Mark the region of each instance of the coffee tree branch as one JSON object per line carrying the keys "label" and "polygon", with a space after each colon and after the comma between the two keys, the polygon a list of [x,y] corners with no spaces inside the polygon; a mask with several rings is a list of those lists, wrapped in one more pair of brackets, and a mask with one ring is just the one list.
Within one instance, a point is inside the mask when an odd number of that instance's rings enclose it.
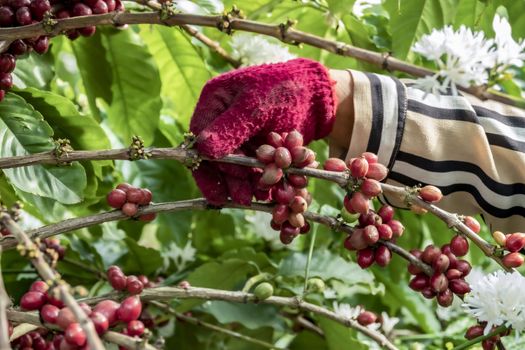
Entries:
{"label": "coffee tree branch", "polygon": [[39,274],[46,283],[54,285],[59,293],[60,298],[71,310],[75,316],[78,322],[86,334],[88,343],[91,349],[96,350],[103,350],[104,347],[91,321],[82,310],[73,296],[69,292],[69,287],[49,265],[45,260],[37,246],[31,240],[23,230],[12,219],[9,214],[0,211],[0,221],[15,237],[20,246],[20,251],[25,253],[23,255],[27,254]]}
{"label": "coffee tree branch", "polygon": [[[76,29],[90,26],[136,24],[153,24],[173,26],[193,25],[218,28],[228,33],[234,30],[251,32],[273,37],[287,43],[297,44],[302,43],[343,56],[350,57],[387,69],[403,72],[416,77],[421,77],[435,74],[432,70],[411,64],[384,54],[367,50],[336,41],[330,40],[291,28],[290,24],[272,25],[238,18],[230,15],[216,16],[207,16],[188,14],[164,14],[160,12],[140,13],[116,13],[92,15],[62,19],[52,23],[45,23],[41,22],[25,26],[0,29],[0,42],[11,42],[16,39],[24,39],[46,35],[55,36],[69,29]],[[483,100],[489,99],[514,106],[525,107],[525,102],[497,92],[489,91],[482,87],[470,87],[461,89]]]}
{"label": "coffee tree branch", "polygon": [[[470,229],[459,219],[457,214],[447,212],[432,204],[425,202],[405,188],[382,183],[382,189],[384,193],[392,195],[404,201],[408,201],[425,209],[446,223],[449,227],[457,230],[475,243],[483,252],[487,256],[495,261],[505,270],[510,271],[495,254],[495,247]],[[46,152],[23,156],[8,157],[0,158],[0,169],[11,168],[37,164],[59,164],[65,161],[92,160],[129,160],[129,149],[117,149],[113,150],[83,151],[70,151],[63,157],[58,159],[53,152]],[[191,164],[200,160],[198,154],[195,150],[179,148],[151,148],[144,150],[148,155],[148,159],[169,159],[176,160],[184,164]],[[333,182],[343,187],[347,186],[350,179],[349,175],[345,173],[328,171],[310,168],[288,168],[289,173],[318,178]],[[237,155],[228,155],[220,159],[206,159],[210,161],[227,163],[245,166],[262,168],[264,165],[254,158]],[[0,240],[0,244],[5,248],[9,247]],[[389,242],[384,242],[390,248]],[[396,250],[395,246],[392,250]]]}

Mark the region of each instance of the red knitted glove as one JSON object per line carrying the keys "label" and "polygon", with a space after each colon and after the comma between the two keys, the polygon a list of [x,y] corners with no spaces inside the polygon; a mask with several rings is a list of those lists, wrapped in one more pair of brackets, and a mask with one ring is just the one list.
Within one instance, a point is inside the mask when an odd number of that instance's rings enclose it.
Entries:
{"label": "red knitted glove", "polygon": [[[317,62],[306,59],[296,59],[283,63],[271,64],[245,68],[223,74],[209,81],[204,87],[191,120],[190,129],[197,137],[197,149],[203,155],[213,158],[219,158],[231,153],[237,153],[254,156],[256,148],[265,142],[267,134],[272,131],[280,133],[295,129],[303,134],[305,144],[329,135],[335,118],[335,94],[327,69]],[[202,162],[198,169],[192,172],[197,184],[210,203],[218,205],[223,204],[229,197],[236,202],[246,205],[250,203],[253,195],[258,199],[268,199],[268,192],[257,191],[256,184],[260,174],[258,170],[249,170],[245,167],[218,163]]]}

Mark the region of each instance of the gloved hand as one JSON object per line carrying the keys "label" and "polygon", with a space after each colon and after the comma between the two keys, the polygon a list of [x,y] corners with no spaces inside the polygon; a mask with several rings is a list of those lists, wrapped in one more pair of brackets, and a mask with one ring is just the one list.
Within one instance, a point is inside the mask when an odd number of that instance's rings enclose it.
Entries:
{"label": "gloved hand", "polygon": [[[196,147],[200,154],[212,158],[219,158],[231,153],[243,154],[254,157],[256,148],[266,142],[266,135],[272,131],[279,133],[296,129],[303,134],[305,144],[315,139],[323,138],[330,133],[335,118],[336,96],[327,69],[317,62],[306,59],[295,59],[287,62],[250,67],[236,70],[223,74],[211,80],[204,86],[190,123],[190,131],[197,136]],[[235,202],[246,205],[250,203],[253,195],[260,200],[268,199],[268,191],[264,192],[259,191],[256,186],[260,173],[259,169],[250,169],[240,166],[203,161],[193,173],[196,183],[210,203],[217,205],[223,204],[229,197]]]}

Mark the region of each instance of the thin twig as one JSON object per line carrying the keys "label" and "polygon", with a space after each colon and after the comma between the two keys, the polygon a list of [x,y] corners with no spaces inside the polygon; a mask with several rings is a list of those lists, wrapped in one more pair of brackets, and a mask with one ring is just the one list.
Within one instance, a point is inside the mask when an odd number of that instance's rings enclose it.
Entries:
{"label": "thin twig", "polygon": [[[141,300],[146,302],[153,301],[170,301],[174,299],[190,299],[213,300],[220,300],[239,303],[255,303],[275,305],[283,307],[289,307],[316,314],[328,318],[341,324],[354,329],[364,334],[372,339],[385,348],[392,350],[397,349],[384,335],[372,329],[363,326],[354,320],[336,313],[320,306],[306,302],[297,297],[285,297],[273,296],[263,300],[259,300],[254,294],[237,291],[229,291],[205,288],[189,287],[190,288],[167,287],[146,288],[140,295]],[[83,299],[82,301],[92,305],[106,299],[120,300],[124,295],[120,293],[116,292],[96,297]]]}
{"label": "thin twig", "polygon": [[151,301],[150,304],[154,305],[163,311],[169,314],[174,315],[178,319],[188,323],[206,328],[217,332],[225,334],[234,338],[240,339],[252,344],[264,347],[270,349],[282,349],[284,348],[277,347],[270,343],[251,337],[245,335],[241,333],[236,332],[226,328],[222,327],[206,322],[194,317],[189,316],[179,312],[165,304],[157,301]]}
{"label": "thin twig", "polygon": [[[139,338],[133,338],[117,332],[109,331],[103,334],[103,339],[108,342],[133,350],[158,350],[158,349]],[[17,323],[24,323],[34,325],[40,328],[46,328],[54,330],[58,328],[54,325],[44,324],[41,323],[38,313],[34,312],[27,312],[11,309],[7,309],[7,315],[8,319]]]}
{"label": "thin twig", "polygon": [[[84,217],[68,219],[55,224],[48,225],[35,229],[26,231],[31,239],[44,239],[59,234],[73,231],[78,229],[100,224],[106,222],[118,220],[130,219],[119,210],[109,211]],[[190,200],[153,204],[139,209],[138,215],[153,213],[181,211],[182,210],[203,210],[211,208],[205,199],[194,199]],[[307,211],[304,215],[306,219],[315,222],[325,225],[335,230],[349,234],[353,234],[353,228],[334,217],[327,216]],[[429,275],[433,274],[430,266],[424,263],[408,252],[394,243],[387,241],[379,241],[383,244],[387,246],[390,250],[399,255],[410,263],[420,268]],[[254,202],[249,206],[245,206],[230,202],[223,205],[224,208],[233,208],[237,209],[261,211],[270,213],[273,209],[273,205],[268,203],[260,203]],[[16,240],[10,236],[4,236],[0,241],[0,245],[6,250],[16,247]]]}
{"label": "thin twig", "polygon": [[[10,350],[11,348],[9,340],[9,336],[8,331],[9,324],[6,313],[7,308],[10,306],[10,300],[5,288],[2,275],[1,263],[1,259],[0,260],[0,350]],[[2,248],[0,245],[0,258],[1,258],[2,254]]]}
{"label": "thin twig", "polygon": [[69,287],[49,265],[45,260],[37,245],[32,242],[24,231],[12,219],[8,213],[0,212],[0,221],[14,236],[19,243],[21,252],[27,254],[33,265],[37,270],[42,279],[51,285],[55,285],[59,292],[60,298],[71,310],[75,316],[77,321],[85,332],[90,349],[97,350],[104,350],[104,347],[97,333],[93,324],[80,307],[77,302],[69,292]]}
{"label": "thin twig", "polygon": [[[418,77],[433,75],[434,71],[399,60],[387,55],[349,45],[345,43],[331,40],[293,29],[288,23],[277,25],[266,24],[254,21],[246,20],[227,15],[219,16],[207,16],[188,14],[168,14],[164,16],[159,12],[130,13],[122,12],[113,12],[105,14],[75,17],[57,20],[50,30],[49,23],[45,24],[41,22],[27,26],[4,28],[0,28],[0,41],[10,42],[16,39],[26,39],[46,35],[55,36],[69,29],[76,29],[89,26],[108,25],[141,24],[153,24],[173,26],[193,25],[219,28],[228,33],[237,30],[257,33],[277,38],[285,43],[294,44],[302,43],[343,56],[350,57],[378,66],[384,69],[394,70],[402,72]],[[461,89],[483,100],[490,99],[506,104],[523,107],[524,101],[497,92],[478,87],[462,88]]]}

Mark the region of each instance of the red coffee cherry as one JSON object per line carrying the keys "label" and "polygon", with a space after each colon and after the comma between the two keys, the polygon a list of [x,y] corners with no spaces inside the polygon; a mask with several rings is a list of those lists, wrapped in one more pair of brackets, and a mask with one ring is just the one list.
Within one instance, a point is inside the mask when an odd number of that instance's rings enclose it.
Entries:
{"label": "red coffee cherry", "polygon": [[389,248],[383,245],[382,245],[377,248],[375,255],[375,261],[379,266],[384,267],[388,265],[390,263],[392,256],[391,252]]}
{"label": "red coffee cherry", "polygon": [[356,213],[365,214],[368,212],[369,208],[369,199],[365,195],[360,192],[354,192],[351,197],[350,200],[350,205]]}
{"label": "red coffee cherry", "polygon": [[388,240],[392,239],[393,235],[393,232],[390,226],[386,224],[381,224],[377,226],[376,226],[379,234],[379,238],[383,240]]}
{"label": "red coffee cherry", "polygon": [[55,324],[57,321],[60,310],[59,308],[53,305],[49,304],[45,304],[41,309],[40,312],[40,316],[45,323]]}
{"label": "red coffee cherry", "polygon": [[311,227],[309,222],[307,221],[306,220],[304,224],[301,228],[300,226],[300,234],[305,234],[309,232]]}
{"label": "red coffee cherry", "polygon": [[276,149],[276,148],[272,146],[267,144],[262,144],[256,151],[256,156],[259,161],[265,164],[273,163],[274,161],[274,157]]}
{"label": "red coffee cherry", "polygon": [[68,307],[65,307],[61,309],[60,310],[57,317],[56,323],[60,328],[64,330],[71,324],[77,322],[76,318],[73,313]]}
{"label": "red coffee cherry", "polygon": [[358,323],[363,326],[367,326],[377,321],[377,316],[372,312],[368,311],[364,311],[360,313],[357,318]]}
{"label": "red coffee cherry", "polygon": [[29,290],[32,291],[39,292],[45,294],[46,294],[49,288],[49,286],[43,281],[36,281],[32,283]]}
{"label": "red coffee cherry", "polygon": [[294,188],[285,181],[284,181],[273,187],[271,192],[273,200],[280,204],[284,204],[287,205],[291,202],[295,195],[294,190]]}
{"label": "red coffee cherry", "polygon": [[521,250],[525,245],[525,234],[521,233],[514,233],[512,234],[511,234],[506,237],[505,246],[506,249],[511,252],[517,252]]}
{"label": "red coffee cherry", "polygon": [[379,233],[377,228],[373,225],[367,225],[363,230],[363,237],[366,242],[368,245],[372,245],[376,243],[379,239]]}
{"label": "red coffee cherry", "polygon": [[452,253],[459,257],[466,255],[468,253],[469,245],[468,241],[463,237],[459,235],[457,235],[452,238],[450,245],[450,248]]}
{"label": "red coffee cherry", "polygon": [[110,300],[104,300],[99,303],[93,308],[93,312],[98,312],[105,316],[106,317],[108,321],[110,326],[111,326],[116,323],[118,319],[117,316],[117,310],[119,309],[120,305],[120,304],[114,301]]}
{"label": "red coffee cherry", "polygon": [[469,228],[475,233],[479,233],[481,227],[480,226],[479,222],[474,218],[470,216],[466,216],[463,220],[464,224]]}
{"label": "red coffee cherry", "polygon": [[137,204],[144,201],[144,194],[142,190],[138,188],[129,188],[126,194],[126,201],[130,203],[134,203]]}
{"label": "red coffee cherry", "polygon": [[297,147],[290,149],[290,151],[292,158],[292,163],[297,167],[301,168],[307,166],[315,161],[315,153],[311,150],[305,147]]}
{"label": "red coffee cherry", "polygon": [[121,209],[123,213],[127,216],[132,217],[136,215],[138,211],[138,205],[134,203],[126,202],[122,207]]}
{"label": "red coffee cherry", "polygon": [[98,334],[101,335],[105,333],[108,329],[109,327],[109,322],[106,316],[99,312],[92,312],[89,316],[89,317],[93,323]]}
{"label": "red coffee cherry", "polygon": [[494,350],[496,346],[495,342],[494,341],[490,339],[487,339],[482,341],[482,346],[483,350]]}
{"label": "red coffee cherry", "polygon": [[461,278],[463,275],[464,274],[460,271],[456,269],[450,269],[446,271],[446,276],[449,281],[452,280]]}
{"label": "red coffee cherry", "polygon": [[298,235],[300,231],[299,228],[293,226],[287,221],[286,221],[282,224],[280,234],[280,239],[283,244],[290,244],[293,240]]}
{"label": "red coffee cherry", "polygon": [[436,260],[441,254],[441,250],[437,247],[433,245],[428,245],[424,250],[421,256],[421,258],[425,263],[429,264],[433,264],[434,260]]}
{"label": "red coffee cherry", "polygon": [[283,147],[278,147],[275,151],[274,160],[277,167],[282,168],[282,169],[287,168],[291,165],[292,161],[291,153],[290,152],[287,148]]}
{"label": "red coffee cherry", "polygon": [[449,258],[444,254],[440,254],[433,262],[432,266],[435,272],[444,272],[448,269],[450,262]]}
{"label": "red coffee cherry", "polygon": [[290,150],[296,147],[300,147],[303,146],[304,141],[301,133],[295,130],[293,130],[285,137],[284,142],[284,147],[288,148]]}
{"label": "red coffee cherry", "polygon": [[[364,237],[364,230],[360,228],[356,229],[355,229],[353,233],[347,238],[348,242],[345,242],[345,247],[349,248],[350,247],[355,250],[361,250],[367,247],[368,245]],[[348,246],[346,245],[349,244]]]}
{"label": "red coffee cherry", "polygon": [[69,325],[65,331],[65,339],[69,344],[77,346],[83,346],[85,345],[87,340],[85,332],[81,328],[80,324],[76,323],[73,323]]}
{"label": "red coffee cherry", "polygon": [[127,183],[123,183],[119,184],[116,188],[117,189],[119,189],[127,193],[128,190],[132,188],[134,188],[131,184]]}
{"label": "red coffee cherry", "polygon": [[124,322],[129,322],[138,319],[142,310],[142,304],[138,296],[132,296],[125,299],[121,304],[117,311],[117,315],[118,319]]}
{"label": "red coffee cherry", "polygon": [[469,328],[468,328],[465,334],[465,338],[469,340],[479,337],[483,335],[484,327],[483,327],[480,325],[476,325]]}
{"label": "red coffee cherry", "polygon": [[346,165],[344,161],[338,158],[328,158],[323,165],[324,169],[328,171],[343,172],[347,169]]}
{"label": "red coffee cherry", "polygon": [[32,291],[30,291],[25,293],[22,297],[20,301],[20,306],[25,310],[37,310],[41,308],[45,303],[47,299],[46,295],[40,292]]}
{"label": "red coffee cherry", "polygon": [[365,196],[370,197],[375,197],[379,195],[382,192],[381,185],[377,180],[369,179],[365,179],[361,185],[361,191]]}
{"label": "red coffee cherry", "polygon": [[144,323],[139,320],[134,320],[130,322],[129,322],[126,329],[127,329],[128,335],[133,337],[136,336],[140,336],[144,333],[145,329]]}
{"label": "red coffee cherry", "polygon": [[112,207],[112,208],[119,209],[126,203],[126,192],[120,189],[113,189],[107,196],[107,201],[108,205]]}
{"label": "red coffee cherry", "polygon": [[461,295],[463,295],[471,291],[470,287],[467,282],[461,279],[455,279],[450,281],[449,282],[449,286],[450,290],[456,294]]}
{"label": "red coffee cherry", "polygon": [[272,213],[272,218],[274,222],[280,225],[282,225],[286,220],[287,222],[290,212],[288,206],[283,204],[278,204],[273,208]]}
{"label": "red coffee cherry", "polygon": [[303,188],[307,186],[308,185],[308,181],[307,177],[303,175],[290,174],[286,176],[288,181],[293,187],[298,188]]}
{"label": "red coffee cherry", "polygon": [[519,253],[518,252],[514,252],[508,254],[503,257],[502,261],[505,266],[510,268],[514,268],[519,267],[523,264],[524,260],[523,256]]}
{"label": "red coffee cherry", "polygon": [[364,152],[361,156],[365,158],[369,164],[373,164],[378,162],[378,157],[376,154],[369,152]]}
{"label": "red coffee cherry", "polygon": [[386,223],[390,222],[393,219],[394,215],[394,210],[391,206],[387,205],[383,205],[378,211],[377,214],[381,217],[383,222]]}
{"label": "red coffee cherry", "polygon": [[391,227],[393,233],[393,237],[396,238],[397,238],[401,237],[405,229],[404,225],[399,221],[397,220],[392,220],[386,223]]}
{"label": "red coffee cherry", "polygon": [[447,307],[451,305],[453,301],[454,297],[454,296],[451,290],[450,289],[446,289],[446,290],[440,293],[438,293],[437,298],[436,298],[439,305],[443,307]]}
{"label": "red coffee cherry", "polygon": [[127,287],[126,287],[129,293],[133,295],[138,294],[142,292],[144,288],[144,284],[135,276],[131,275],[127,277]]}
{"label": "red coffee cherry", "polygon": [[355,178],[362,178],[366,176],[369,169],[369,165],[367,161],[364,157],[359,157],[361,158],[356,158],[352,160],[349,167],[351,175]]}
{"label": "red coffee cherry", "polygon": [[263,174],[260,179],[260,184],[264,186],[270,186],[275,184],[279,182],[283,176],[283,172],[281,168],[277,167],[275,163],[271,163],[266,165],[264,169]]}
{"label": "red coffee cherry", "polygon": [[388,172],[388,169],[383,165],[379,163],[372,163],[374,164],[369,164],[369,168],[367,173],[366,174],[367,178],[370,178],[375,180],[380,181],[384,180],[387,176]]}
{"label": "red coffee cherry", "polygon": [[280,147],[284,145],[284,141],[281,136],[277,133],[275,132],[271,132],[267,134],[267,143],[275,148]]}
{"label": "red coffee cherry", "polygon": [[307,202],[306,201],[303,197],[299,196],[295,196],[289,205],[290,209],[295,213],[303,213],[307,210],[308,206]]}
{"label": "red coffee cherry", "polygon": [[370,266],[374,263],[375,259],[375,254],[373,249],[369,248],[364,248],[366,249],[359,250],[357,253],[357,262],[359,266],[363,269],[364,269]]}
{"label": "red coffee cherry", "polygon": [[127,285],[127,280],[126,276],[121,272],[123,271],[115,271],[111,273],[108,273],[108,279],[112,287],[116,290],[122,290],[126,289]]}
{"label": "red coffee cherry", "polygon": [[455,267],[455,269],[459,270],[462,274],[462,278],[463,277],[467,276],[470,272],[472,268],[469,262],[465,260],[457,260]]}
{"label": "red coffee cherry", "polygon": [[427,185],[420,189],[419,194],[422,199],[428,202],[432,203],[439,202],[442,198],[443,196],[440,189],[436,187],[431,185]]}
{"label": "red coffee cherry", "polygon": [[150,213],[148,214],[144,214],[139,216],[139,220],[141,221],[148,222],[153,221],[156,217],[156,213]]}
{"label": "red coffee cherry", "polygon": [[416,291],[421,291],[429,287],[429,278],[426,274],[420,273],[410,280],[409,285],[410,288]]}
{"label": "red coffee cherry", "polygon": [[443,273],[435,273],[430,279],[430,287],[436,292],[444,292],[448,287],[448,281],[446,277]]}

